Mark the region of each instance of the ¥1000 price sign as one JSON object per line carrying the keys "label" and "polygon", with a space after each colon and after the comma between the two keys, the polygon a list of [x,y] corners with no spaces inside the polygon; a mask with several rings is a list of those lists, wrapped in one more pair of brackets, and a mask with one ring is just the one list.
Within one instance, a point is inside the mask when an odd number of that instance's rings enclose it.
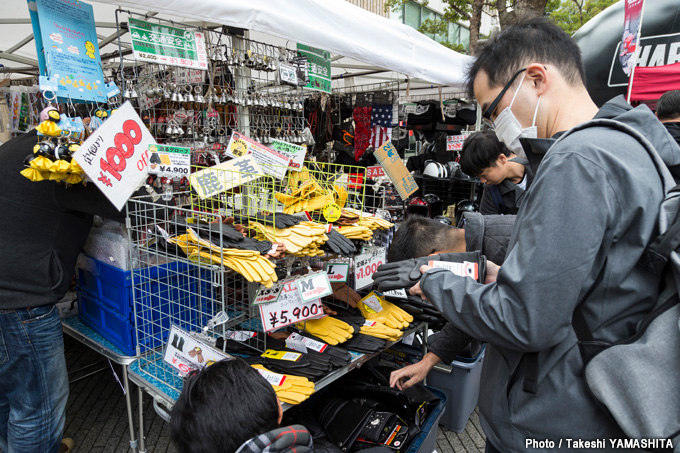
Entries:
{"label": "\u00a51000 price sign", "polygon": [[378,247],[374,249],[358,255],[354,259],[354,277],[355,289],[359,290],[368,286],[373,283],[372,275],[376,272],[378,267],[386,262],[386,255],[384,247]]}
{"label": "\u00a51000 price sign", "polygon": [[291,281],[285,285],[275,302],[260,304],[259,307],[264,332],[269,332],[307,319],[316,318],[323,316],[323,308],[320,299],[316,299],[309,302],[303,302],[295,282]]}
{"label": "\u00a51000 price sign", "polygon": [[157,144],[129,102],[127,102],[119,109],[91,135],[73,155],[76,161],[117,209],[121,210],[130,196],[143,182],[147,178],[149,162],[149,147]]}

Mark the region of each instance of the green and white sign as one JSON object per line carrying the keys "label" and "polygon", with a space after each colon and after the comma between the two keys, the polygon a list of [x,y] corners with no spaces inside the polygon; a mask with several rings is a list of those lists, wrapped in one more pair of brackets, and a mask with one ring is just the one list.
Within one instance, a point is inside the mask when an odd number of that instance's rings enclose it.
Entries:
{"label": "green and white sign", "polygon": [[298,53],[302,56],[307,56],[307,63],[308,73],[310,81],[305,87],[311,89],[331,93],[331,67],[330,52],[301,44],[297,44]]}
{"label": "green and white sign", "polygon": [[149,174],[167,177],[188,177],[190,172],[191,156],[191,148],[166,145],[160,145],[156,144],[149,147]]}
{"label": "green and white sign", "polygon": [[207,70],[207,57],[204,34],[201,32],[172,27],[130,18],[129,23],[129,28],[134,56],[138,60],[161,64]]}

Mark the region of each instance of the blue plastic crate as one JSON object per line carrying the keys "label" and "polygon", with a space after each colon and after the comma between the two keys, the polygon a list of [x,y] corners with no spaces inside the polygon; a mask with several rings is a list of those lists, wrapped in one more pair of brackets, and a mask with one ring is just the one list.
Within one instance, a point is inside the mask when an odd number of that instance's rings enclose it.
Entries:
{"label": "blue plastic crate", "polygon": [[137,328],[140,333],[142,352],[161,346],[166,341],[168,332],[172,324],[191,330],[193,326],[206,324],[205,313],[211,312],[212,296],[212,286],[205,277],[205,272],[196,266],[187,263],[177,262],[130,271],[124,271],[88,257],[80,259],[77,271],[78,281],[78,294],[81,320],[94,330],[128,354],[136,355],[136,342],[133,301],[137,299]]}

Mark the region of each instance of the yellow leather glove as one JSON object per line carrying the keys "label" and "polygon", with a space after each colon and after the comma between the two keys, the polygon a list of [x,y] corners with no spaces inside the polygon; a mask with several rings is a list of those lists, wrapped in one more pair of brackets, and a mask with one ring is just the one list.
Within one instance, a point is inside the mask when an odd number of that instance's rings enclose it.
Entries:
{"label": "yellow leather glove", "polygon": [[[315,388],[313,383],[306,378],[292,375],[275,373],[258,364],[253,364],[253,368],[260,370],[265,373],[261,373],[270,383],[278,397],[281,401],[291,404],[298,404],[304,401],[314,393]],[[275,384],[280,382],[280,385]]]}
{"label": "yellow leather glove", "polygon": [[363,334],[392,341],[396,341],[401,338],[403,334],[400,330],[391,328],[379,322],[375,321],[367,321],[367,323],[360,327],[360,333]]}
{"label": "yellow leather glove", "polygon": [[[402,309],[380,297],[375,292],[371,292],[358,303],[358,307],[364,317],[370,321],[376,321],[384,324],[389,327],[396,329],[404,329],[413,321],[413,317]],[[372,299],[374,304],[377,299],[382,307],[381,311],[377,312],[372,309],[365,303],[368,299]]]}
{"label": "yellow leather glove", "polygon": [[322,318],[309,320],[297,323],[296,327],[309,333],[332,345],[336,345],[345,342],[353,336],[353,328],[345,322],[329,316]]}

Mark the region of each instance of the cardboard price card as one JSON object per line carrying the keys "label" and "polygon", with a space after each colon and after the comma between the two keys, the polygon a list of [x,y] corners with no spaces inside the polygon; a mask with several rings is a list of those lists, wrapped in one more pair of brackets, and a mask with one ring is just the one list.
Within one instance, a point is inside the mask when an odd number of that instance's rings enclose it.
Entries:
{"label": "cardboard price card", "polygon": [[384,247],[379,247],[371,251],[368,251],[359,255],[355,256],[354,261],[355,270],[354,275],[355,278],[354,283],[355,284],[354,289],[358,290],[368,286],[373,283],[372,275],[376,272],[378,267],[386,262],[386,255]]}
{"label": "cardboard price card", "polygon": [[191,371],[199,369],[218,361],[232,358],[231,356],[220,351],[194,337],[183,329],[173,325],[169,334],[164,357],[164,361],[185,375]]}
{"label": "cardboard price card", "polygon": [[320,299],[316,299],[306,303],[302,299],[295,282],[290,282],[285,285],[276,302],[263,304],[258,305],[264,332],[269,332],[304,320],[323,316],[323,308]]}
{"label": "cardboard price card", "polygon": [[328,295],[332,294],[332,289],[328,278],[326,272],[316,272],[297,279],[295,282],[300,293],[300,296],[303,302],[307,303]]}
{"label": "cardboard price card", "polygon": [[396,150],[389,140],[380,147],[375,150],[374,154],[390,180],[394,185],[403,200],[418,190],[418,186],[413,177],[407,169]]}
{"label": "cardboard price card", "polygon": [[118,210],[122,209],[128,199],[147,178],[148,168],[149,147],[155,145],[156,141],[128,101],[101,126],[94,131],[73,156],[85,172]]}
{"label": "cardboard price card", "polygon": [[255,160],[261,167],[265,174],[272,176],[280,180],[284,178],[287,171],[290,159],[286,156],[251,139],[237,132],[233,132],[226,150],[227,154],[237,157],[248,155],[252,155]]}
{"label": "cardboard price card", "polygon": [[226,191],[230,189],[263,177],[264,173],[252,156],[243,156],[199,171],[194,173],[189,177],[190,185],[196,192],[199,197],[203,199]]}
{"label": "cardboard price card", "polygon": [[274,139],[271,144],[271,148],[290,159],[289,166],[290,170],[295,171],[301,171],[304,161],[307,149],[305,147]]}
{"label": "cardboard price card", "polygon": [[190,174],[191,156],[191,148],[165,145],[153,145],[149,147],[149,174],[154,175],[168,177],[186,177]]}
{"label": "cardboard price card", "polygon": [[428,264],[430,267],[447,269],[457,275],[464,277],[470,277],[476,280],[478,279],[479,275],[478,263],[465,261],[462,263],[451,262],[437,261],[431,260]]}
{"label": "cardboard price card", "polygon": [[326,264],[326,272],[328,280],[332,282],[348,282],[349,269],[350,265],[351,264],[347,263],[330,262]]}

